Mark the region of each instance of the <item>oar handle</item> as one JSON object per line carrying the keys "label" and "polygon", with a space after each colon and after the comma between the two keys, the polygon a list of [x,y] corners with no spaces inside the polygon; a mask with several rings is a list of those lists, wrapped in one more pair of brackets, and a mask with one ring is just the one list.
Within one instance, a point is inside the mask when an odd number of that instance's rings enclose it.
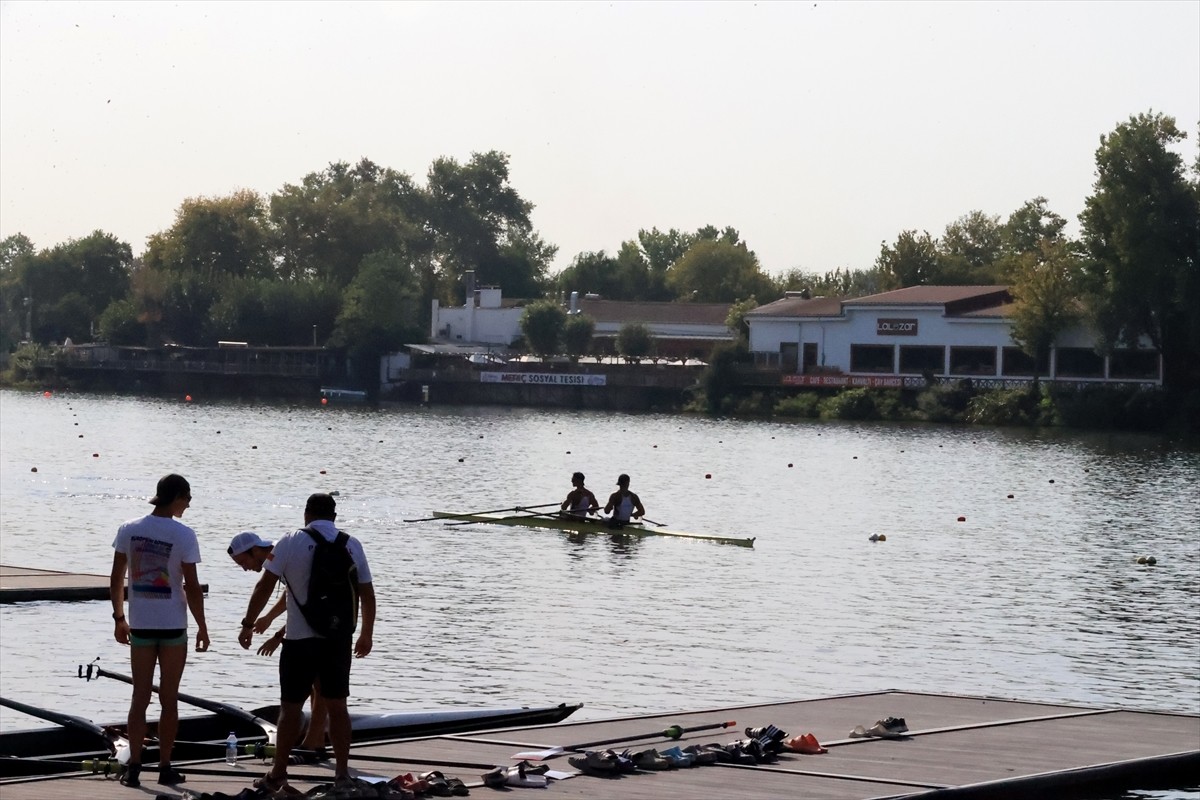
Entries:
{"label": "oar handle", "polygon": [[673,725],[662,731],[646,734],[618,737],[610,739],[587,742],[568,746],[562,749],[566,750],[581,750],[594,747],[646,739],[662,737],[674,740],[681,738],[683,734],[708,730],[729,728],[737,725],[736,721],[726,721],[726,722],[687,727],[682,727],[678,725]]}

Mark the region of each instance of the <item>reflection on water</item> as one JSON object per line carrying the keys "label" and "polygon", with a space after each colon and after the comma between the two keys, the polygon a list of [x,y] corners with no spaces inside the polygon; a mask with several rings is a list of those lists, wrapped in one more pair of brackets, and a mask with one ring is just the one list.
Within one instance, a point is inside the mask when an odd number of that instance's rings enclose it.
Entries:
{"label": "reflection on water", "polygon": [[[1200,712],[1200,501],[1200,455],[1154,438],[951,427],[714,420],[676,416],[481,408],[328,409],[315,406],[214,404],[0,392],[0,562],[106,574],[117,524],[140,513],[159,475],[178,470],[193,483],[193,505],[184,520],[200,534],[212,651],[190,656],[184,690],[248,706],[271,701],[276,662],[240,650],[234,639],[254,580],[223,554],[232,533],[250,528],[272,537],[300,525],[304,499],[314,490],[339,492],[339,523],[365,541],[381,607],[374,654],[354,664],[354,704],[377,709],[583,701],[581,718],[708,707],[893,688]],[[121,671],[128,654],[112,640],[107,602],[8,606],[0,608],[0,689],[4,695],[107,721],[124,717],[128,688],[114,682],[82,683],[74,667],[99,655],[105,668]],[[628,472],[651,517],[679,530],[759,537],[754,549],[702,542],[477,525],[401,522],[441,511],[555,503],[565,497],[576,469],[601,498]],[[30,724],[5,709],[0,728]],[[1133,563],[1139,553],[1157,556],[1155,568]]]}

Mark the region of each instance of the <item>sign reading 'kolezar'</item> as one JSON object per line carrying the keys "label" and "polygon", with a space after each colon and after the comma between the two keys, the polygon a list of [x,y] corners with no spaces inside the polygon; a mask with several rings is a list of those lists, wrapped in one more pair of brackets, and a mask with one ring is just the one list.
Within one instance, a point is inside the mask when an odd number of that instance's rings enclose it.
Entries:
{"label": "sign reading 'kolezar'", "polygon": [[532,384],[550,385],[601,386],[606,385],[606,374],[570,374],[548,373],[504,372],[480,372],[480,382],[489,383]]}
{"label": "sign reading 'kolezar'", "polygon": [[882,335],[914,336],[918,335],[918,319],[905,319],[881,318],[877,320],[877,335]]}

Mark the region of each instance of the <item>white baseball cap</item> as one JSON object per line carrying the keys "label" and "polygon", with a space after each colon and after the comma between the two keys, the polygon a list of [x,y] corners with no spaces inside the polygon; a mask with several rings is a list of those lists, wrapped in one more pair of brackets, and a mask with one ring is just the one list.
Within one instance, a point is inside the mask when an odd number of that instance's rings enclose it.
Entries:
{"label": "white baseball cap", "polygon": [[273,542],[262,539],[257,533],[250,531],[244,531],[234,536],[228,549],[228,554],[232,556],[240,555],[255,547],[273,547]]}

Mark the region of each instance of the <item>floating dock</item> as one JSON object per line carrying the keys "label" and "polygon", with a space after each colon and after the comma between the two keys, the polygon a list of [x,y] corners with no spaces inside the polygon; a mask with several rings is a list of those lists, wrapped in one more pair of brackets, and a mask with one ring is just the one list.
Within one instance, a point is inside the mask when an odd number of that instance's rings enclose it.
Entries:
{"label": "floating dock", "polygon": [[[109,575],[76,573],[6,565],[0,565],[0,604],[9,603],[41,601],[71,601],[104,600],[109,598]],[[205,593],[209,590],[205,583],[200,586]]]}
{"label": "floating dock", "polygon": [[[474,797],[571,798],[575,800],[694,800],[698,798],[864,800],[888,798],[955,800],[1058,798],[1133,789],[1200,786],[1200,715],[1072,706],[982,697],[889,691],[817,699],[484,732],[361,745],[351,749],[351,768],[361,775],[385,778],[434,770],[464,780]],[[627,774],[611,778],[584,775],[569,764],[571,745],[602,740],[623,739],[609,746],[621,752],[744,739],[744,728],[771,724],[794,736],[811,732],[829,752],[819,755],[781,754],[776,762],[754,766],[726,764]],[[0,793],[6,800],[126,800],[133,795],[114,779],[80,773],[75,776],[2,782]],[[481,775],[493,766],[511,766],[517,753],[556,747],[569,750],[545,762],[568,777],[550,781],[548,789],[483,787]],[[217,760],[176,765],[188,776],[187,791],[235,794],[267,770],[265,763],[245,756],[236,767]],[[883,717],[904,717],[910,730],[899,739],[848,737],[857,725],[867,728]],[[302,792],[332,780],[332,762],[290,768],[291,783]],[[679,741],[660,735],[673,724],[686,728],[716,724],[736,719],[736,727],[684,734]],[[163,798],[181,798],[182,790],[156,785],[154,769],[143,772],[143,787]]]}

